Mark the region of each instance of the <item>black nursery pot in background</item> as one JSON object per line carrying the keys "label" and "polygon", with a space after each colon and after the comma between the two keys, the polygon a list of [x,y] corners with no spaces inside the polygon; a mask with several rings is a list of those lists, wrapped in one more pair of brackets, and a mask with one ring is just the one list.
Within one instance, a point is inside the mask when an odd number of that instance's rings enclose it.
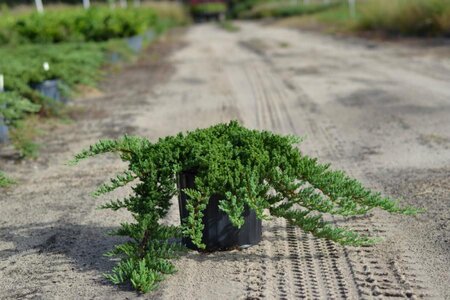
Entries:
{"label": "black nursery pot in background", "polygon": [[136,53],[140,52],[142,50],[143,44],[143,36],[141,35],[138,35],[127,38],[127,41],[128,47]]}
{"label": "black nursery pot in background", "polygon": [[[203,222],[205,226],[203,230],[203,238],[202,242],[207,246],[201,251],[210,251],[227,250],[235,248],[245,248],[257,244],[261,241],[262,233],[262,222],[257,217],[255,212],[246,207],[244,214],[245,224],[239,229],[233,226],[227,214],[219,209],[219,201],[224,198],[214,194],[211,198],[204,212]],[[190,188],[194,188],[195,172],[185,172],[178,175],[178,189]],[[179,198],[179,203],[181,222],[188,217],[188,213],[186,206],[187,195],[181,191]],[[201,250],[192,243],[190,238],[184,237],[182,241],[188,248],[195,250]]]}
{"label": "black nursery pot in background", "polygon": [[[4,117],[2,116],[0,116],[0,144],[5,143],[9,141],[9,129],[5,122]],[[0,93],[4,92],[0,90]]]}
{"label": "black nursery pot in background", "polygon": [[6,125],[2,116],[0,116],[0,144],[5,143],[9,141],[9,129],[7,125]]}
{"label": "black nursery pot in background", "polygon": [[65,102],[65,101],[61,96],[61,94],[59,90],[59,80],[55,79],[51,80],[47,80],[40,83],[35,84],[31,84],[31,88],[38,91],[45,96],[59,102]]}

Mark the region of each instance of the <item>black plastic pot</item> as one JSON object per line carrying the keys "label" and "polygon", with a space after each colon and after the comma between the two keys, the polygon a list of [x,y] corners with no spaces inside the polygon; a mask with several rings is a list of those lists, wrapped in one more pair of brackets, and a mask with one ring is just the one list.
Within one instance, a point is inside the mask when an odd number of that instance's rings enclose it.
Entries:
{"label": "black plastic pot", "polygon": [[[256,216],[255,212],[246,207],[244,214],[245,224],[239,229],[233,226],[229,219],[228,215],[219,209],[219,201],[224,198],[214,194],[211,198],[204,212],[203,222],[205,226],[203,232],[203,242],[207,247],[201,251],[208,251],[227,250],[237,248],[246,248],[250,246],[258,244],[261,240],[262,234],[262,222]],[[184,172],[178,176],[178,189],[190,188],[194,188],[195,172]],[[182,223],[188,216],[188,212],[186,208],[186,201],[188,198],[185,193],[181,192],[179,198],[179,204],[181,220]],[[191,241],[189,238],[183,238],[182,242],[190,249],[199,250]]]}
{"label": "black plastic pot", "polygon": [[4,122],[3,116],[2,118],[0,115],[0,144],[3,143],[5,143],[9,141],[9,131],[8,127]]}
{"label": "black plastic pot", "polygon": [[59,102],[65,102],[63,98],[62,98],[58,87],[59,85],[59,80],[55,79],[53,80],[47,80],[41,83],[31,85],[31,88],[38,91],[45,96]]}
{"label": "black plastic pot", "polygon": [[[6,126],[5,121],[3,117],[4,116],[0,116],[0,144],[5,143],[9,141],[9,129],[7,125]],[[4,92],[2,91],[4,90],[0,90],[0,93]]]}
{"label": "black plastic pot", "polygon": [[130,49],[137,53],[138,52],[140,52],[143,46],[143,36],[139,35],[134,36],[129,38],[127,38],[127,43]]}

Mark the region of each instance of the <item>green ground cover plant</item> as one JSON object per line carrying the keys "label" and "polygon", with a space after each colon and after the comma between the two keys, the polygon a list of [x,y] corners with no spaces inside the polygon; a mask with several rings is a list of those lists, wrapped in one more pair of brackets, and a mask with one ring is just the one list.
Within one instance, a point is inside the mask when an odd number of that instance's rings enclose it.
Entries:
{"label": "green ground cover plant", "polygon": [[[234,226],[240,228],[245,222],[243,213],[246,206],[255,211],[258,218],[266,220],[273,218],[284,218],[290,223],[317,237],[328,239],[340,244],[356,246],[369,245],[376,241],[373,237],[360,235],[350,229],[339,227],[323,219],[325,215],[351,216],[364,214],[376,207],[391,213],[410,214],[418,213],[415,208],[399,206],[396,201],[369,190],[356,180],[339,171],[332,170],[329,164],[319,163],[317,159],[302,154],[296,146],[301,140],[294,136],[283,136],[267,131],[248,130],[234,121],[227,124],[223,124],[163,138],[154,143],[142,137],[126,136],[117,140],[102,140],[76,155],[71,163],[75,164],[85,159],[104,153],[116,153],[129,166],[126,170],[99,187],[93,196],[100,196],[130,184],[133,191],[130,196],[105,203],[102,208],[116,210],[127,209],[131,214],[135,222],[122,224],[115,234],[131,238],[126,242],[117,246],[108,254],[122,259],[107,277],[114,284],[130,284],[137,290],[144,293],[154,289],[165,276],[174,272],[175,268],[171,261],[183,247],[173,241],[173,237],[188,236],[200,250],[206,246],[202,243],[203,213],[212,195],[221,195],[220,209],[226,213]],[[180,226],[162,225],[161,220],[169,213],[171,198],[182,192],[188,195],[187,208],[189,215]],[[195,188],[181,190],[177,188],[177,174],[195,170]]]}
{"label": "green ground cover plant", "polygon": [[9,178],[6,174],[1,171],[0,172],[0,188],[4,188],[9,186],[15,183],[12,179]]}
{"label": "green ground cover plant", "polygon": [[293,21],[285,23],[299,27],[317,24],[325,25],[338,31],[353,32],[376,32],[391,36],[410,36],[429,37],[450,36],[450,0],[378,0],[356,1],[356,15],[351,15],[347,0],[340,0],[332,1],[328,4],[319,1],[306,4],[302,2],[264,0],[247,0],[234,2],[232,13],[233,17],[246,18],[264,18],[271,17],[284,18],[298,16],[298,22]]}
{"label": "green ground cover plant", "polygon": [[227,9],[227,8],[225,3],[216,2],[213,2],[209,3],[205,3],[193,5],[191,5],[190,9],[192,14],[196,15],[209,14],[215,14],[226,13]]}
{"label": "green ground cover plant", "polygon": [[35,135],[35,129],[29,128],[24,120],[27,116],[40,110],[40,106],[31,102],[28,100],[22,97],[16,92],[7,92],[5,93],[0,93],[0,117],[2,117],[4,124],[8,126],[10,133],[10,137],[14,146],[19,152],[22,157],[34,157],[37,155],[38,145],[32,141]]}
{"label": "green ground cover plant", "polygon": [[[38,133],[35,122],[38,118],[28,117],[32,114],[39,112],[41,116],[61,116],[65,110],[63,104],[46,97],[34,89],[33,86],[46,80],[58,79],[60,83],[60,91],[66,97],[72,96],[80,85],[94,86],[102,76],[101,67],[107,63],[110,57],[118,57],[127,60],[134,54],[122,38],[146,33],[150,29],[157,35],[174,26],[186,24],[190,21],[181,5],[166,3],[153,3],[144,5],[138,9],[134,8],[112,10],[108,7],[99,5],[87,10],[81,8],[61,5],[55,6],[47,6],[45,14],[35,13],[28,9],[17,11],[0,6],[0,72],[4,77],[4,87],[7,92],[0,94],[0,114],[4,119],[9,128],[9,138],[22,157],[33,157],[37,155],[38,145],[33,142]],[[44,63],[50,66],[48,70],[44,68]],[[144,44],[146,39],[144,34]]]}
{"label": "green ground cover plant", "polygon": [[220,28],[221,28],[229,32],[238,32],[240,29],[240,27],[235,24],[230,20],[223,20],[225,21],[220,21],[219,24]]}
{"label": "green ground cover plant", "polygon": [[49,10],[44,14],[34,13],[13,17],[7,12],[1,13],[7,16],[6,21],[0,22],[0,42],[20,44],[27,43],[49,43],[76,42],[105,41],[111,39],[129,37],[140,34],[151,28],[158,32],[162,32],[169,26],[175,25],[181,20],[159,16],[156,10],[150,7],[119,9],[111,9],[105,6],[98,6],[87,10],[80,8],[73,8],[53,10]]}
{"label": "green ground cover plant", "polygon": [[370,0],[361,4],[358,14],[359,14],[356,24],[355,29],[360,30],[367,30],[384,32],[391,35],[429,36],[450,36],[450,0]]}
{"label": "green ground cover plant", "polygon": [[16,92],[2,92],[0,95],[0,116],[5,124],[13,127],[28,114],[33,113],[39,111],[40,106],[32,103],[28,100],[22,97]]}
{"label": "green ground cover plant", "polygon": [[[40,45],[5,46],[0,48],[0,56],[3,58],[0,61],[0,73],[4,75],[5,81],[5,90],[9,91],[13,91],[35,103],[42,105],[42,109],[48,112],[54,112],[56,105],[55,101],[46,97],[32,89],[31,85],[50,79],[61,79],[70,89],[79,84],[92,85],[100,78],[100,68],[105,60],[105,52],[108,45],[91,43],[64,43],[66,44],[48,45],[44,46]],[[43,64],[48,62],[49,70],[44,69]]]}
{"label": "green ground cover plant", "polygon": [[327,4],[321,3],[313,3],[315,2],[309,4],[297,3],[290,1],[272,1],[270,2],[261,2],[250,9],[246,11],[240,12],[240,17],[245,18],[278,18],[296,16],[308,15],[317,13],[323,11],[328,10],[333,7],[334,7],[340,4],[336,2],[331,2]]}
{"label": "green ground cover plant", "polygon": [[[23,157],[32,157],[36,154],[37,146],[29,136],[29,134],[25,135],[16,135],[24,125],[23,120],[27,115],[40,111],[40,106],[32,103],[28,100],[22,97],[18,93],[12,92],[2,92],[0,95],[0,119],[3,124],[8,126],[11,136],[12,141],[16,148]],[[15,182],[10,179],[0,170],[0,187],[5,187]]]}
{"label": "green ground cover plant", "polygon": [[[60,79],[60,90],[64,97],[69,97],[76,93],[78,85],[93,86],[102,78],[101,66],[108,61],[108,53],[113,52],[120,53],[122,57],[129,57],[131,52],[123,40],[112,40],[107,42],[97,43],[69,43],[38,45],[40,44],[14,45],[8,45],[0,48],[0,74],[4,75],[5,93],[0,93],[0,115],[4,115],[9,129],[10,141],[19,152],[20,156],[26,158],[33,158],[37,156],[39,147],[34,141],[40,132],[37,128],[39,118],[30,119],[31,114],[38,113],[42,116],[63,117],[67,110],[63,104],[45,96],[32,88],[33,85],[47,80]],[[44,70],[43,63],[48,63],[50,69]]]}
{"label": "green ground cover plant", "polygon": [[231,0],[230,3],[231,7],[230,12],[230,16],[233,18],[239,18],[245,13],[249,11],[255,6],[260,3],[264,3],[268,1],[266,0]]}

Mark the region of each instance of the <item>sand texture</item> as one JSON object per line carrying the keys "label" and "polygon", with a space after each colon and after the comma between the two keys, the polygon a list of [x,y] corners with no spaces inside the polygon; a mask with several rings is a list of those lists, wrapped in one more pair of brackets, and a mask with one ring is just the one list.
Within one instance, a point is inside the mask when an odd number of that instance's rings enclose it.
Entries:
{"label": "sand texture", "polygon": [[[37,161],[17,163],[8,158],[12,149],[1,149],[0,168],[20,181],[19,185],[0,192],[0,299],[7,299],[208,299],[450,299],[450,232],[450,54],[437,46],[409,46],[347,38],[339,38],[251,23],[239,23],[240,31],[231,33],[211,24],[193,26],[185,31],[172,34],[152,46],[137,63],[109,76],[101,86],[101,92],[74,100],[77,111],[75,121],[65,125],[52,125],[51,134],[43,139],[42,155]],[[117,213],[95,209],[107,198],[93,199],[89,195],[97,185],[125,166],[114,157],[106,156],[71,167],[65,164],[73,154],[101,138],[114,138],[126,133],[142,135],[153,139],[184,130],[204,127],[236,118],[248,127],[306,136],[301,150],[343,169],[369,186],[391,196],[402,198],[405,203],[426,208],[426,212],[416,217],[392,216],[376,210],[366,217],[352,218],[346,222],[347,226],[385,239],[375,246],[362,248],[344,247],[312,237],[280,220],[264,223],[263,240],[260,245],[245,250],[207,254],[191,252],[177,260],[178,273],[167,278],[155,292],[140,296],[129,289],[114,286],[103,280],[102,273],[109,271],[115,263],[101,255],[121,239],[105,234],[130,217],[124,212]],[[178,209],[175,202],[166,222],[179,223]],[[113,196],[129,193],[126,189]]]}

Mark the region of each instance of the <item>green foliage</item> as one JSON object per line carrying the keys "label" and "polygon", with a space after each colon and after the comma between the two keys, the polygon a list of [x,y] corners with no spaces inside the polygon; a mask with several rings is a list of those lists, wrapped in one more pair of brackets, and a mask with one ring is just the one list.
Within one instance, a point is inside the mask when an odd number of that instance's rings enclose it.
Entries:
{"label": "green foliage", "polygon": [[245,18],[256,18],[279,17],[285,17],[305,15],[309,15],[328,10],[340,4],[339,2],[321,3],[313,3],[307,4],[301,3],[297,3],[290,1],[273,1],[271,2],[262,2],[254,6],[250,9],[246,11],[240,12],[240,17]]}
{"label": "green foliage", "polygon": [[0,188],[4,188],[9,186],[15,183],[14,180],[10,179],[6,174],[1,171],[0,172]]}
{"label": "green foliage", "polygon": [[227,20],[219,22],[219,26],[223,29],[230,32],[238,32],[240,29],[240,27],[236,25],[232,22],[230,20]]}
{"label": "green foliage", "polygon": [[169,260],[175,258],[181,250],[179,246],[171,244],[166,241],[159,241],[155,239],[147,245],[145,254],[139,255],[141,251],[136,243],[129,242],[118,246],[112,251],[106,254],[109,256],[122,256],[123,258],[113,269],[110,274],[104,276],[114,284],[123,284],[128,282],[132,284],[133,288],[143,293],[150,291],[156,288],[158,283],[163,280],[165,275],[172,274],[175,272],[175,267]]}
{"label": "green foliage", "polygon": [[356,17],[352,16],[349,8],[348,1],[339,0],[331,1],[328,5],[318,1],[306,4],[302,1],[298,2],[285,0],[234,0],[232,4],[232,16],[242,18],[286,17],[307,15],[312,16],[310,21],[317,21],[344,31],[373,31],[393,35],[420,36],[450,36],[450,0],[372,0],[356,2]]}
{"label": "green foliage", "polygon": [[24,118],[25,114],[33,113],[39,111],[40,106],[32,103],[28,100],[22,97],[16,92],[4,92],[0,94],[0,116],[5,124],[9,126],[16,126],[18,121]]}
{"label": "green foliage", "polygon": [[[8,46],[0,48],[0,56],[3,58],[0,61],[0,72],[5,76],[5,89],[9,91],[13,91],[30,100],[35,103],[42,105],[43,109],[52,113],[56,105],[52,99],[46,98],[38,92],[32,89],[32,85],[46,80],[58,78],[71,88],[78,84],[93,85],[100,77],[99,69],[105,58],[106,45],[102,44],[75,44],[50,45],[43,47],[39,45],[13,46]],[[49,71],[44,70],[43,65],[46,61],[50,67]]]}
{"label": "green foliage", "polygon": [[[10,135],[12,143],[20,152],[23,157],[33,157],[37,156],[38,146],[32,141],[38,132],[35,127],[22,120],[29,114],[39,112],[43,115],[50,116],[60,116],[63,111],[63,104],[46,97],[31,87],[35,84],[46,80],[60,78],[60,85],[64,84],[65,96],[69,96],[78,85],[94,85],[101,77],[100,67],[106,60],[106,53],[120,49],[128,49],[123,41],[112,41],[103,43],[81,43],[49,45],[44,46],[40,45],[6,46],[0,48],[0,74],[4,75],[6,93],[0,93],[0,116],[4,116],[5,122],[10,128]],[[43,67],[44,62],[49,63],[50,68],[47,72]]]}
{"label": "green foliage", "polygon": [[362,4],[359,10],[359,16],[355,28],[359,30],[373,30],[385,32],[389,34],[399,34],[406,35],[427,36],[450,35],[450,0],[371,0],[366,3]]}
{"label": "green foliage", "polygon": [[[133,8],[112,10],[105,6],[100,6],[89,9],[60,7],[47,9],[45,14],[31,13],[12,13],[5,9],[0,9],[0,44],[5,45],[0,48],[0,72],[5,78],[5,89],[9,93],[0,93],[0,116],[4,116],[5,122],[10,127],[10,136],[13,144],[24,157],[35,157],[39,146],[32,141],[37,132],[35,128],[29,126],[23,118],[30,113],[39,111],[43,116],[59,116],[64,112],[63,104],[46,97],[34,89],[33,86],[46,80],[60,79],[59,90],[64,97],[69,97],[78,85],[94,86],[102,74],[100,69],[112,52],[123,58],[131,57],[131,51],[123,40],[117,38],[127,37],[142,33],[151,28],[157,34],[161,33],[173,26],[187,22],[186,15],[179,5],[154,5],[150,8],[146,5],[138,9]],[[43,63],[49,63],[50,70],[44,70]]]}
{"label": "green foliage", "polygon": [[35,127],[31,127],[27,121],[28,120],[22,120],[18,122],[16,126],[10,129],[10,138],[12,143],[15,148],[19,153],[22,158],[35,158],[38,156],[40,145],[35,142],[34,141],[36,137],[39,133],[39,130]]}
{"label": "green foliage", "polygon": [[231,0],[231,11],[230,13],[232,17],[240,17],[251,9],[258,4],[261,3],[268,2],[265,0]]}
{"label": "green foliage", "polygon": [[118,9],[113,10],[105,6],[97,6],[87,10],[80,8],[75,8],[55,10],[49,10],[44,14],[34,13],[13,18],[10,14],[4,12],[3,14],[8,17],[7,21],[0,22],[0,40],[12,43],[50,43],[73,42],[104,41],[115,38],[129,37],[143,33],[150,28],[160,31],[166,28],[168,22],[172,24],[179,22],[179,19],[172,19],[173,14],[168,17],[158,16],[158,11],[150,7],[145,6],[138,8]]}
{"label": "green foliage", "polygon": [[[315,236],[328,239],[344,245],[365,245],[373,243],[373,239],[344,228],[338,228],[322,219],[325,214],[346,216],[363,214],[376,207],[395,213],[411,214],[417,211],[413,208],[401,208],[393,201],[365,188],[356,180],[349,177],[341,171],[331,170],[329,164],[321,164],[315,159],[302,154],[295,146],[301,140],[293,136],[282,136],[266,131],[249,130],[234,122],[167,137],[153,143],[144,138],[127,136],[117,140],[103,140],[76,155],[72,163],[101,154],[110,152],[119,154],[122,160],[128,163],[128,170],[112,179],[110,183],[101,186],[95,195],[104,194],[129,183],[133,183],[133,194],[125,199],[112,201],[102,207],[115,210],[126,208],[136,221],[132,224],[124,223],[116,234],[130,237],[132,241],[118,246],[109,254],[122,256],[122,260],[108,277],[115,284],[130,282],[138,291],[145,292],[154,288],[163,275],[174,271],[168,259],[173,258],[175,244],[168,243],[169,239],[180,234],[190,237],[195,245],[202,249],[203,213],[212,195],[222,195],[219,208],[227,213],[235,227],[241,227],[244,223],[243,213],[246,205],[257,212],[258,219],[268,219],[267,211],[273,217],[281,217]],[[189,215],[180,227],[169,227],[159,223],[169,210],[171,198],[180,193],[176,187],[177,175],[183,172],[196,172],[195,188],[182,191],[188,196],[187,207]]]}
{"label": "green foliage", "polygon": [[9,127],[10,137],[15,147],[23,157],[35,157],[37,153],[38,147],[33,141],[34,140],[36,128],[31,128],[22,120],[28,115],[39,111],[40,106],[32,103],[28,100],[22,97],[18,93],[12,92],[5,92],[0,94],[0,123],[3,123]]}
{"label": "green foliage", "polygon": [[224,13],[227,11],[227,7],[225,3],[217,2],[212,2],[208,3],[203,3],[192,5],[191,4],[190,10],[191,8],[191,13],[195,15],[200,15],[207,14],[205,15],[212,14],[217,14]]}

